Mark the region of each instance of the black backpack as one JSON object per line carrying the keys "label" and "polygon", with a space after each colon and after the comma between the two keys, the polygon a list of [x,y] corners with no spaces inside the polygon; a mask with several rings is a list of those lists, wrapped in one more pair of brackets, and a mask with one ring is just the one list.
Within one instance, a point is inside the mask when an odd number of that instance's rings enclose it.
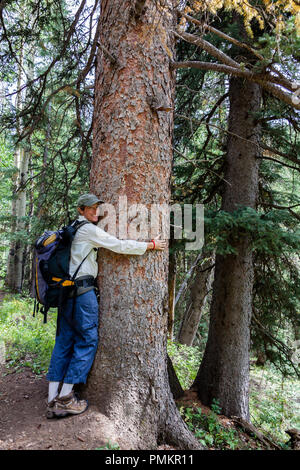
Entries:
{"label": "black backpack", "polygon": [[57,307],[59,314],[65,302],[69,297],[72,291],[76,290],[75,278],[81,266],[90,253],[85,257],[77,268],[72,277],[70,276],[69,271],[71,244],[78,229],[89,222],[76,220],[72,223],[55,232],[51,231],[45,231],[41,237],[35,242],[34,267],[35,291],[36,295],[35,299],[33,317],[39,310],[44,316],[44,323],[47,323],[47,314],[50,307]]}

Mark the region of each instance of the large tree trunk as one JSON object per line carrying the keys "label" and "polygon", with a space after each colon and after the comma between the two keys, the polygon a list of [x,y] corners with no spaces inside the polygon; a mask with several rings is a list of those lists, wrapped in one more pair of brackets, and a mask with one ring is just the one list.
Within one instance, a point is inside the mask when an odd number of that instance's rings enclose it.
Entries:
{"label": "large tree trunk", "polygon": [[[113,204],[118,212],[119,196],[126,196],[128,207],[134,203],[143,203],[150,209],[150,203],[169,203],[172,153],[173,114],[164,110],[173,103],[174,80],[169,68],[169,55],[173,50],[173,43],[167,32],[173,27],[172,0],[166,1],[164,7],[157,9],[156,2],[114,1],[104,0],[101,4],[101,32],[95,88],[94,138],[93,157],[91,172],[91,190],[107,202]],[[159,442],[173,443],[181,448],[200,448],[199,444],[189,431],[178,412],[169,387],[166,346],[168,311],[168,252],[148,252],[141,256],[123,256],[101,249],[99,267],[100,309],[99,347],[86,389],[86,395],[110,420],[119,437],[119,443],[128,448],[155,449]],[[139,15],[139,8],[134,12],[134,7],[142,3],[148,8]]]}
{"label": "large tree trunk", "polygon": [[[198,391],[199,397],[204,404],[210,405],[214,398],[219,400],[223,413],[228,416],[233,415],[249,420],[248,392],[249,380],[249,364],[250,324],[252,308],[253,264],[249,238],[245,233],[240,233],[238,240],[232,241],[237,251],[237,255],[216,256],[215,274],[208,339],[204,357],[194,384]],[[261,91],[259,85],[234,78],[230,80],[230,104],[229,127],[227,154],[227,167],[224,179],[226,183],[223,197],[222,210],[232,212],[240,206],[246,206],[255,208],[258,190],[258,161],[257,156],[260,130],[255,120],[255,113],[259,111],[261,100]]]}

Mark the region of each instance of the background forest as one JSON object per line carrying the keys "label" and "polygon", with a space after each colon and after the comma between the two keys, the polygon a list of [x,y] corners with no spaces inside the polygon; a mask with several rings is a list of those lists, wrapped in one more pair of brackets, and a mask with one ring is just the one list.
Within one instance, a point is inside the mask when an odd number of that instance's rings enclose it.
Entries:
{"label": "background forest", "polygon": [[[299,45],[299,3],[292,1],[255,1],[248,3],[237,1],[179,2],[176,11],[176,52],[169,62],[175,76],[172,179],[171,183],[172,203],[204,204],[205,243],[201,251],[185,251],[184,240],[170,239],[169,256],[169,286],[168,353],[183,390],[198,391],[201,403],[210,409],[208,416],[191,403],[178,405],[189,428],[204,446],[219,449],[238,449],[243,447],[238,435],[219,426],[218,415],[233,416],[238,412],[281,449],[292,448],[286,429],[299,428],[299,353],[300,343],[299,320],[300,268],[299,125]],[[40,318],[32,318],[34,283],[32,273],[33,243],[44,230],[55,230],[76,218],[75,204],[79,195],[90,190],[89,178],[92,158],[92,131],[94,108],[94,81],[98,50],[110,54],[98,40],[100,1],[50,0],[0,1],[1,42],[0,47],[0,286],[3,297],[0,316],[0,355],[9,371],[28,366],[36,375],[44,374],[48,365],[55,335],[56,311],[51,311],[49,323],[44,326]],[[234,381],[240,383],[245,365],[250,363],[250,387],[241,403],[233,405],[227,397],[222,384],[228,376],[227,363],[232,365]],[[232,313],[227,322],[218,323],[218,313],[227,309]],[[203,386],[213,376],[218,378],[211,391]],[[232,386],[231,397],[241,393]],[[146,2],[131,2],[142,9]],[[250,357],[243,353],[249,344]]]}

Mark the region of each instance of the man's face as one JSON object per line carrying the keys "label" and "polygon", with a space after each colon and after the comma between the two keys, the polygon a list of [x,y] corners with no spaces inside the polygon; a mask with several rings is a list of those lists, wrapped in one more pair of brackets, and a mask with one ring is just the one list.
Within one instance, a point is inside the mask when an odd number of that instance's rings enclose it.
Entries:
{"label": "man's face", "polygon": [[93,223],[98,222],[99,212],[98,208],[100,204],[96,203],[94,205],[90,206],[85,206],[83,210],[79,208],[79,210],[80,214],[84,216],[88,221],[93,222]]}

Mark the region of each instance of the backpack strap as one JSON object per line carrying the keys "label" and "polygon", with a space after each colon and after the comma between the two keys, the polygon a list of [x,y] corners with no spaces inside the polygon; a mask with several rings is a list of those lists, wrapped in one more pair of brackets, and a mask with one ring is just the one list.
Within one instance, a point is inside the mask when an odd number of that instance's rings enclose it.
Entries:
{"label": "backpack strap", "polygon": [[88,220],[80,221],[77,219],[72,223],[70,224],[76,229],[75,234],[79,228],[86,224],[90,224],[92,222],[86,221]]}
{"label": "backpack strap", "polygon": [[81,262],[77,268],[75,272],[72,277],[72,280],[75,284],[74,293],[73,298],[72,313],[71,317],[73,321],[74,315],[75,307],[77,295],[77,286],[75,280],[75,278],[79,270],[83,263],[94,249],[94,248],[90,250],[90,251],[86,256]]}
{"label": "backpack strap", "polygon": [[[79,228],[86,224],[90,223],[88,220],[79,222],[77,219],[69,225],[69,227],[73,227],[75,229],[71,243],[72,243],[73,240],[76,233]],[[65,280],[69,279],[69,272],[66,271],[60,262],[59,258],[58,260],[57,258],[57,264],[63,274],[65,278]]]}
{"label": "backpack strap", "polygon": [[75,281],[75,278],[79,270],[83,263],[87,258],[93,250],[97,250],[94,248],[93,247],[81,262],[79,265],[71,278],[72,281]]}

